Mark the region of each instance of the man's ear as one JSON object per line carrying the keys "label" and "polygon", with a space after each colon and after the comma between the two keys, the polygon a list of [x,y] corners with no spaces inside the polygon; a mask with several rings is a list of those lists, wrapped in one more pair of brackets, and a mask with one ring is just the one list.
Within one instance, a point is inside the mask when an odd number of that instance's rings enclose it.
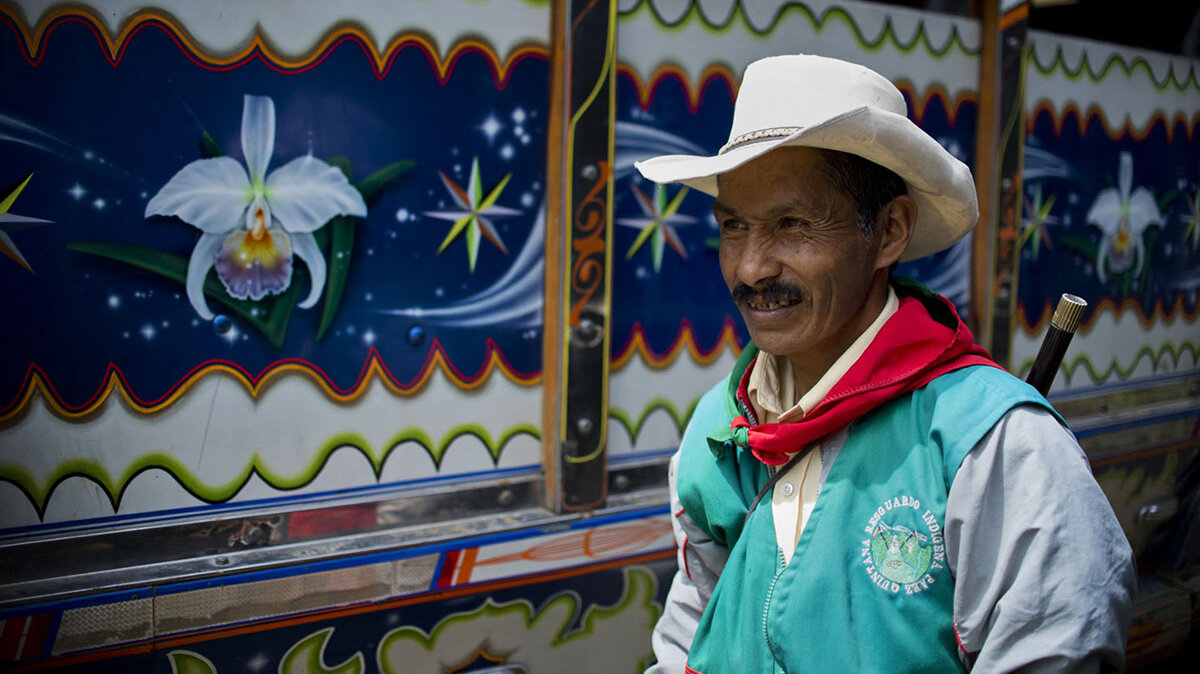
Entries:
{"label": "man's ear", "polygon": [[893,199],[880,210],[876,218],[875,231],[879,245],[877,250],[876,269],[887,269],[899,261],[911,241],[917,215],[917,205],[909,195],[901,195]]}

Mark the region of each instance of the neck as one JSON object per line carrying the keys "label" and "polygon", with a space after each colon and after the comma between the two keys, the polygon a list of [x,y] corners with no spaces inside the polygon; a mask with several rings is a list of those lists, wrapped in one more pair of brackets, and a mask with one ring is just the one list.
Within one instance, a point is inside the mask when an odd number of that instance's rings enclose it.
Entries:
{"label": "neck", "polygon": [[837,360],[871,325],[879,316],[886,302],[888,289],[888,270],[880,270],[876,274],[854,320],[841,331],[836,336],[827,347],[817,352],[787,355],[793,372],[795,400],[800,400],[824,376]]}

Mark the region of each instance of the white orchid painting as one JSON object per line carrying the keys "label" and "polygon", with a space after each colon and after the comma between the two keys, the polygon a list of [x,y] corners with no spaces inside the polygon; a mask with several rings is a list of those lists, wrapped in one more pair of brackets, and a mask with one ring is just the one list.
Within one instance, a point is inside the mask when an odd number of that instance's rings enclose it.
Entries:
{"label": "white orchid painting", "polygon": [[275,106],[270,97],[246,95],[244,103],[240,138],[246,165],[230,157],[201,158],[182,167],[148,202],[144,216],[174,216],[202,231],[187,263],[186,294],[197,313],[207,321],[215,318],[204,297],[204,283],[210,269],[215,267],[219,280],[232,298],[256,300],[285,291],[292,282],[293,257],[299,257],[307,266],[312,285],[307,297],[297,305],[307,309],[319,302],[326,279],[326,260],[313,234],[336,216],[366,216],[367,208],[363,198],[339,169],[308,154],[291,160],[267,174],[275,146]]}
{"label": "white orchid painting", "polygon": [[1098,279],[1103,283],[1112,275],[1120,274],[1131,269],[1135,276],[1140,273],[1145,262],[1146,254],[1143,235],[1150,225],[1161,225],[1161,213],[1150,191],[1144,187],[1133,188],[1133,159],[1129,152],[1120,153],[1116,187],[1108,188],[1099,193],[1087,214],[1087,222],[1101,230],[1101,239],[1096,256],[1096,271]]}

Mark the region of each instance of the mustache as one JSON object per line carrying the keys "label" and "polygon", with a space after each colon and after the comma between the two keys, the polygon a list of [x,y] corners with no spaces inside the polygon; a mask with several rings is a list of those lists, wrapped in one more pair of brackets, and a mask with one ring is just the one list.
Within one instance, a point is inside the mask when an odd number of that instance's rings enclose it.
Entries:
{"label": "mustache", "polygon": [[731,296],[734,302],[740,305],[748,302],[753,299],[757,299],[761,303],[770,303],[801,299],[805,296],[802,288],[783,282],[776,281],[756,289],[739,282],[731,291]]}

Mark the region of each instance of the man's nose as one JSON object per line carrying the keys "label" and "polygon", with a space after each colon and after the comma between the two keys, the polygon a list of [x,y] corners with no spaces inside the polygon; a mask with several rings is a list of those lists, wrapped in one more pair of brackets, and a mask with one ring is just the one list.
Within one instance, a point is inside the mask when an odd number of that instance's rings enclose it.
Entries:
{"label": "man's nose", "polygon": [[737,265],[738,280],[752,287],[756,287],[767,281],[774,279],[780,275],[782,268],[779,258],[778,242],[769,232],[751,230],[748,234]]}

